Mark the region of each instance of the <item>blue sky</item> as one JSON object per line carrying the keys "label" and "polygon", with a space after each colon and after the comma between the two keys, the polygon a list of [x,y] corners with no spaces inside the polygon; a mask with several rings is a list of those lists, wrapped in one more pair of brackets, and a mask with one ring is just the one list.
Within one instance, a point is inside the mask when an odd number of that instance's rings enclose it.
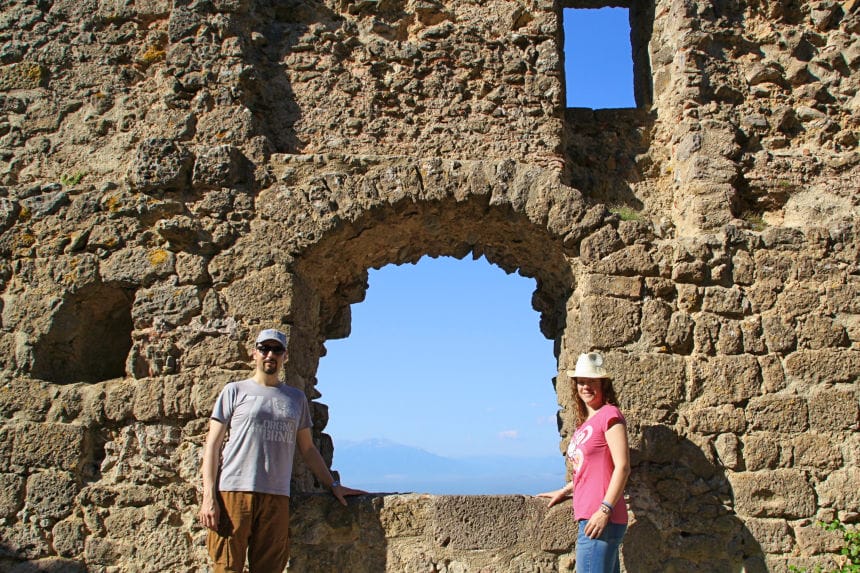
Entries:
{"label": "blue sky", "polygon": [[624,8],[603,8],[599,9],[564,9],[563,14],[565,37],[564,45],[567,107],[604,108],[617,108],[636,107],[633,92],[633,66],[630,41],[629,10]]}
{"label": "blue sky", "polygon": [[[385,440],[449,458],[511,457],[524,473],[537,464],[529,458],[558,458],[556,483],[563,484],[564,466],[560,454],[556,415],[558,406],[551,379],[557,374],[552,341],[544,338],[539,329],[539,314],[531,308],[531,298],[536,281],[506,272],[484,260],[424,257],[415,265],[388,266],[369,272],[369,286],[365,301],[352,305],[352,332],[348,338],[326,342],[327,354],[320,362],[317,387],[331,414],[326,430],[336,443],[334,465],[348,484],[352,468],[344,466],[338,458],[338,445],[367,440]],[[396,482],[396,491],[426,491],[428,487]],[[460,493],[455,482],[446,493]],[[379,467],[380,475],[391,473],[391,468]]]}
{"label": "blue sky", "polygon": [[327,432],[336,439],[359,440],[379,438],[422,448],[439,455],[458,457],[482,455],[530,456],[558,452],[557,405],[552,380],[557,368],[552,343],[539,332],[539,314],[531,308],[530,302],[536,281],[506,272],[482,259],[423,258],[415,265],[391,265],[369,272],[369,287],[365,301],[352,305],[352,334],[346,339],[326,341],[327,355],[320,361],[318,388],[331,411]]}
{"label": "blue sky", "polygon": [[[352,305],[352,334],[346,339],[326,341],[327,355],[321,359],[317,377],[321,403],[329,405],[330,421],[325,431],[335,440],[334,466],[348,485],[379,491],[426,491],[432,493],[536,493],[564,484],[564,463],[560,453],[556,416],[558,405],[552,382],[557,366],[552,343],[540,334],[538,313],[530,307],[535,280],[508,274],[484,260],[423,257],[416,265],[388,266],[370,272],[366,301]],[[634,107],[628,10],[619,8],[564,10],[567,107],[613,108]],[[400,445],[450,459],[505,458],[512,480],[491,484],[487,472],[498,472],[492,464],[473,468],[474,475],[440,485],[415,478],[419,468],[448,468],[438,460],[408,453]],[[367,476],[378,465],[379,479],[358,484],[348,476]],[[410,469],[403,467],[407,458],[416,460]]]}

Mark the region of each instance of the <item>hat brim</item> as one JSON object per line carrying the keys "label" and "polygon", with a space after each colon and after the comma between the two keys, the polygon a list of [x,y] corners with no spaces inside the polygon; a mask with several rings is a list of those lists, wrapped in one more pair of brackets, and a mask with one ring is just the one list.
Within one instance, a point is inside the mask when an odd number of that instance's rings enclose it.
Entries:
{"label": "hat brim", "polygon": [[582,378],[605,379],[611,379],[610,375],[604,374],[603,375],[587,374],[581,373],[577,374],[575,370],[567,370],[566,373],[568,377],[573,378]]}

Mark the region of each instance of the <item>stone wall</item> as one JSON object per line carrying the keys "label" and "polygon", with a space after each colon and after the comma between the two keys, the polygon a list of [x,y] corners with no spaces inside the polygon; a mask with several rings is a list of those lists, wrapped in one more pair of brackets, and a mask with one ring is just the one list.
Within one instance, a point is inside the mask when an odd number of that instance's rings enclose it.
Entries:
{"label": "stone wall", "polygon": [[[637,110],[563,110],[561,9],[602,6],[596,2],[503,1],[153,0],[132,2],[50,0],[3,3],[0,21],[0,528],[0,567],[13,571],[204,571],[203,530],[196,522],[200,453],[211,404],[221,385],[247,374],[249,337],[263,325],[291,331],[287,380],[311,399],[315,439],[329,461],[335,446],[324,432],[328,413],[314,385],[325,341],[350,335],[350,306],[365,297],[368,269],[434,256],[479,257],[538,282],[532,304],[541,314],[540,332],[554,341],[560,374],[585,350],[603,350],[630,423],[633,471],[627,491],[633,520],[622,555],[626,571],[775,571],[827,562],[839,539],[815,526],[816,519],[860,520],[858,393],[860,323],[858,93],[860,10],[855,2],[656,2],[631,8]],[[572,571],[574,536],[567,511],[527,497],[368,496],[337,507],[299,463],[294,481],[294,569],[308,571]],[[558,376],[560,449],[573,431],[570,386]]]}

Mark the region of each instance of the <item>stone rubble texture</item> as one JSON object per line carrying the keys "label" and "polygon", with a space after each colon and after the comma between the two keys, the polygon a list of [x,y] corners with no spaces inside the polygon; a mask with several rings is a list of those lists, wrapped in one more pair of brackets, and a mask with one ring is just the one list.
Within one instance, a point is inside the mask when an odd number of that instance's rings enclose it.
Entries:
{"label": "stone rubble texture", "polygon": [[[858,379],[860,375],[860,150],[860,1],[658,0],[630,4],[636,109],[566,109],[561,10],[613,5],[592,0],[207,0],[6,0],[0,4],[0,568],[6,571],[174,572],[206,570],[202,530],[196,520],[201,449],[211,404],[221,385],[248,372],[248,338],[261,327],[281,327],[291,332],[288,380],[311,399],[316,441],[329,462],[334,450],[314,377],[326,340],[350,335],[350,305],[364,299],[368,269],[440,256],[477,257],[537,281],[533,301],[543,335],[555,341],[560,379],[581,351],[602,350],[628,416],[633,468],[628,489],[633,520],[621,554],[625,571],[787,571],[789,566],[829,565],[839,540],[813,524],[819,519],[860,522]],[[484,497],[373,494],[338,507],[300,463],[294,476],[293,571],[572,572],[575,539],[568,511],[527,496]],[[571,397],[558,383],[560,450],[565,448],[574,426]]]}

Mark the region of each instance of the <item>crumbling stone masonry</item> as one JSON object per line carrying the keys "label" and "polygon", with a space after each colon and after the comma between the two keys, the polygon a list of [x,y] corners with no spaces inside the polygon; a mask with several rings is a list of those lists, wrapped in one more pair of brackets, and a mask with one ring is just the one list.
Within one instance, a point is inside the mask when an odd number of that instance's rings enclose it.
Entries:
{"label": "crumbling stone masonry", "polygon": [[[292,333],[288,379],[311,398],[317,441],[329,460],[333,450],[314,376],[326,340],[350,335],[350,306],[365,296],[368,269],[438,256],[478,256],[538,281],[533,300],[544,335],[555,341],[559,373],[584,349],[604,350],[629,416],[634,468],[629,488],[633,521],[622,553],[625,571],[786,571],[790,565],[828,564],[839,540],[814,525],[816,519],[860,520],[858,377],[860,373],[860,151],[860,11],[857,0],[649,0],[631,3],[566,0],[4,0],[0,6],[0,568],[5,571],[174,572],[205,570],[201,528],[196,522],[199,458],[210,406],[219,387],[247,370],[249,335],[262,326],[282,326]],[[568,511],[529,497],[366,496],[342,511],[300,466],[295,475],[293,570],[319,572],[572,571],[574,546]],[[637,107],[629,110],[564,110],[561,10],[612,4],[630,7]],[[560,449],[572,431],[571,396],[558,384]]]}

